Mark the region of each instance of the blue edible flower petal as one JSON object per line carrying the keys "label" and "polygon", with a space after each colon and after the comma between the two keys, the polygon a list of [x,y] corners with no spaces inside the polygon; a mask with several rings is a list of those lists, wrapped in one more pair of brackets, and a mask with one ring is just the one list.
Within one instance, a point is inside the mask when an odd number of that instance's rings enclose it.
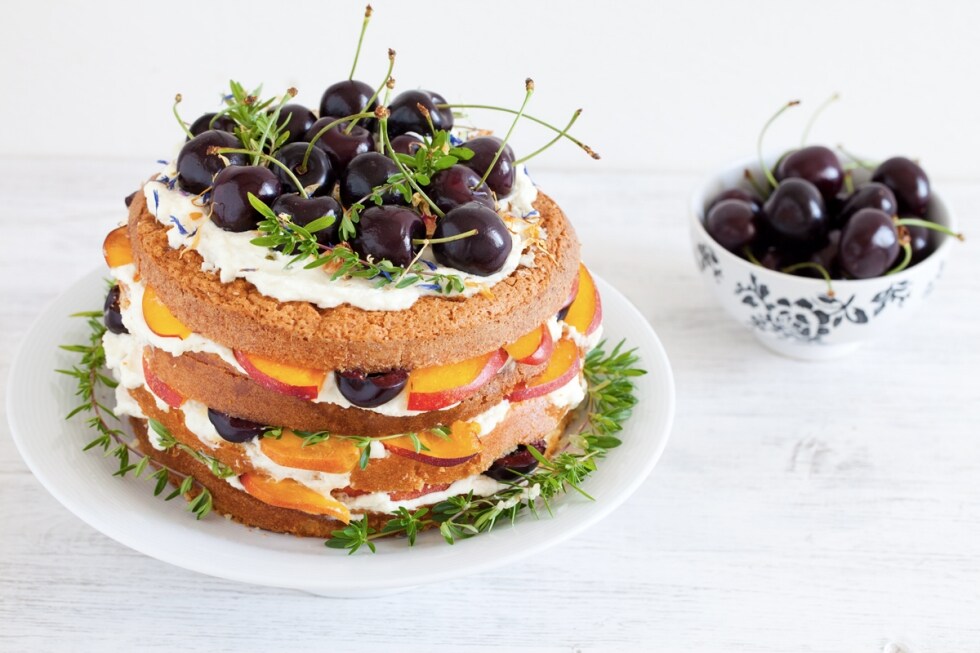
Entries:
{"label": "blue edible flower petal", "polygon": [[418,284],[419,287],[435,291],[441,291],[441,287],[437,284],[433,283],[426,283],[422,284]]}
{"label": "blue edible flower petal", "polygon": [[522,214],[522,219],[526,219],[528,218],[540,216],[540,214],[537,210],[533,210],[523,215]]}
{"label": "blue edible flower petal", "polygon": [[461,145],[465,142],[451,133],[449,137],[450,139],[450,144],[453,146],[459,146]]}
{"label": "blue edible flower petal", "polygon": [[188,236],[189,232],[186,229],[181,223],[175,215],[170,215],[170,221],[175,224],[181,236]]}
{"label": "blue edible flower petal", "polygon": [[535,183],[533,179],[529,173],[527,168],[525,164],[524,168],[524,172],[528,177],[531,181],[533,186],[537,187],[536,181]]}
{"label": "blue edible flower petal", "polygon": [[159,159],[156,162],[159,164],[164,165],[168,165],[169,162],[167,160]]}
{"label": "blue edible flower petal", "polygon": [[430,270],[434,271],[437,267],[435,263],[431,261],[424,259],[420,259],[421,262],[427,266]]}
{"label": "blue edible flower petal", "polygon": [[158,191],[155,189],[153,190],[153,194],[155,205],[155,210],[159,210],[159,195]]}
{"label": "blue edible flower petal", "polygon": [[391,276],[388,272],[384,270],[380,270],[381,275],[383,275],[389,282],[393,280]]}

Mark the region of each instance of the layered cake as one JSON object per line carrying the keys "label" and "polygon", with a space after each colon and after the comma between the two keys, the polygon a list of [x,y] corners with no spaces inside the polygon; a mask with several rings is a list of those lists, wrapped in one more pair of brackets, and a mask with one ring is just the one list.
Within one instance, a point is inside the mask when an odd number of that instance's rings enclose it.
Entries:
{"label": "layered cake", "polygon": [[[130,418],[144,454],[173,472],[189,499],[206,492],[216,511],[245,524],[277,532],[328,538],[347,524],[366,523],[380,530],[392,516],[460,497],[488,497],[521,484],[536,467],[568,447],[563,434],[571,414],[586,396],[583,359],[601,336],[601,305],[593,279],[580,261],[579,242],[560,207],[536,187],[505,140],[455,123],[451,106],[437,93],[409,90],[390,99],[359,81],[343,81],[325,91],[318,114],[290,100],[294,92],[266,102],[234,85],[224,108],[191,124],[181,151],[128,199],[129,220],[106,237],[104,252],[113,282],[105,304],[104,360],[117,381],[115,413]],[[534,487],[518,500],[533,499]]]}

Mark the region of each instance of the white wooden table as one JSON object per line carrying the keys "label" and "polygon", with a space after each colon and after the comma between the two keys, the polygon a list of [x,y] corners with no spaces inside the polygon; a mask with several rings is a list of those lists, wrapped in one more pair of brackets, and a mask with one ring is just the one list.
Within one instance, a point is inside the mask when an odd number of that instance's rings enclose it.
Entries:
{"label": "white wooden table", "polygon": [[[535,169],[535,178],[564,206],[578,229],[589,264],[632,299],[654,326],[670,354],[677,379],[678,409],[672,440],[651,479],[618,512],[576,539],[504,570],[385,598],[344,601],[237,584],[191,573],[139,555],[99,534],[62,508],[28,472],[5,433],[0,439],[0,650],[325,650],[330,646],[384,650],[513,650],[980,651],[980,332],[979,183],[942,183],[971,240],[955,251],[941,284],[924,309],[906,327],[841,361],[805,364],[777,357],[758,346],[751,335],[722,314],[699,279],[688,247],[685,206],[695,174],[563,174]],[[12,355],[35,314],[72,281],[101,262],[100,244],[106,230],[123,216],[122,198],[156,166],[149,161],[0,160],[0,266],[0,387],[5,387]]]}

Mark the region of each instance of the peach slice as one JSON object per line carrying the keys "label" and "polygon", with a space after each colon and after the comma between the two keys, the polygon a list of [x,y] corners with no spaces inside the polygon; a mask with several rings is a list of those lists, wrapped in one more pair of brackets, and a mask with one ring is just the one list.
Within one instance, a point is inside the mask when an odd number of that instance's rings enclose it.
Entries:
{"label": "peach slice", "polygon": [[178,408],[184,403],[184,397],[176,390],[161,380],[150,368],[144,355],[142,362],[142,366],[145,382],[148,388],[158,397],[168,405],[173,408]]}
{"label": "peach slice", "polygon": [[574,328],[583,335],[589,335],[596,331],[601,323],[602,317],[601,300],[593,278],[584,265],[580,264],[578,280],[578,291],[567,312],[563,321]]}
{"label": "peach slice", "polygon": [[429,431],[420,432],[416,435],[424,448],[417,452],[412,438],[408,435],[383,441],[385,448],[393,454],[435,466],[448,467],[464,464],[476,456],[480,450],[479,436],[480,426],[475,423],[457,421],[452,425],[450,437],[444,438]]}
{"label": "peach slice", "polygon": [[353,441],[336,438],[329,438],[321,442],[304,446],[302,437],[286,429],[280,438],[261,438],[259,444],[263,453],[274,462],[287,467],[338,474],[351,471],[358,463],[360,456],[360,450]]}
{"label": "peach slice", "polygon": [[472,395],[488,382],[507,363],[508,355],[504,348],[493,352],[456,363],[415,370],[410,373],[408,381],[408,409],[423,411],[437,410],[461,401]]}
{"label": "peach slice", "polygon": [[350,522],[351,516],[349,509],[338,501],[320,494],[300,483],[291,479],[284,479],[277,481],[267,476],[253,472],[240,475],[239,480],[249,494],[264,503],[277,507],[295,510],[315,515],[323,515],[332,517],[346,524]]}
{"label": "peach slice", "polygon": [[147,285],[144,290],[142,301],[142,308],[144,320],[152,332],[163,337],[177,337],[184,340],[193,332],[177,318],[173,314],[170,310],[159,298],[156,292],[151,286]]}
{"label": "peach slice", "polygon": [[531,365],[538,365],[547,361],[553,350],[554,342],[547,324],[544,324],[510,344],[505,346],[505,351],[519,363]]}
{"label": "peach slice", "polygon": [[265,388],[284,394],[309,400],[313,400],[318,396],[320,388],[327,376],[325,371],[301,367],[283,363],[255,354],[248,354],[238,351],[234,351],[235,358],[252,379]]}
{"label": "peach slice", "polygon": [[131,246],[128,235],[128,226],[121,226],[109,232],[106,237],[103,243],[103,253],[105,261],[110,268],[113,268],[133,263],[133,256]]}
{"label": "peach slice", "polygon": [[571,339],[561,339],[556,345],[553,353],[544,371],[526,384],[520,385],[508,396],[508,400],[516,402],[522,401],[547,394],[563,386],[575,378],[580,369],[581,363],[577,345]]}

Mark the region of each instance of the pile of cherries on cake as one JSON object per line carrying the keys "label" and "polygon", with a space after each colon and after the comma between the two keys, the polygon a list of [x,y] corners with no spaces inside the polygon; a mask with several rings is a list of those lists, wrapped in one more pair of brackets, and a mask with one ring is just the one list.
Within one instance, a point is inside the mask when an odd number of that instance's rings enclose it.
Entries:
{"label": "pile of cherries on cake", "polygon": [[874,167],[868,182],[859,185],[849,192],[845,191],[848,175],[834,151],[824,146],[814,145],[787,152],[778,162],[771,174],[765,170],[771,192],[765,198],[755,191],[739,188],[726,189],[716,197],[708,208],[705,221],[706,231],[722,246],[739,256],[774,270],[835,279],[861,279],[877,277],[919,262],[935,250],[932,230],[949,231],[929,221],[930,183],[925,171],[915,162],[905,157],[893,157]]}
{"label": "pile of cherries on cake", "polygon": [[[474,138],[461,145],[475,152],[471,158],[433,175],[424,191],[446,216],[437,219],[434,233],[428,234],[423,216],[397,191],[382,192],[380,206],[365,200],[399,170],[394,160],[378,151],[378,120],[361,118],[351,129],[347,122],[336,125],[318,137],[304,165],[310,143],[324,127],[344,117],[376,110],[372,87],[358,80],[344,80],[328,87],[321,98],[319,117],[301,104],[287,104],[280,109],[279,125],[289,134],[286,143],[270,154],[291,170],[304,189],[315,189],[305,198],[287,173],[275,165],[249,165],[251,155],[238,153],[214,154],[214,148],[243,148],[234,132],[236,124],[229,116],[211,113],[200,116],[190,127],[191,135],[177,158],[178,184],[182,190],[197,194],[211,189],[212,222],[226,231],[239,232],[254,230],[262,217],[249,203],[248,194],[252,193],[279,215],[285,214],[293,223],[303,226],[325,215],[335,215],[335,224],[316,233],[317,241],[326,248],[340,244],[338,228],[342,211],[359,201],[365,204],[349,246],[363,258],[385,259],[402,268],[410,264],[427,236],[436,241],[476,230],[476,235],[430,244],[437,263],[483,277],[500,271],[512,249],[512,237],[496,211],[495,197],[510,194],[515,181],[514,154],[506,145],[484,181],[480,181],[503,143],[492,135]],[[412,90],[397,95],[389,105],[388,134],[394,151],[414,155],[425,137],[437,130],[451,131],[455,119],[444,98],[435,92]],[[426,107],[430,119],[417,107]]]}

